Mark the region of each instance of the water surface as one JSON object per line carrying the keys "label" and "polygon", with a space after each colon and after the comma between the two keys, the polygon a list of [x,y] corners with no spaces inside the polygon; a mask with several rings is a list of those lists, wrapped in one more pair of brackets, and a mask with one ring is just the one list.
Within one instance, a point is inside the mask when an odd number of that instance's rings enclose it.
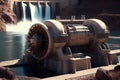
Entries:
{"label": "water surface", "polygon": [[17,59],[22,57],[25,49],[26,47],[26,34],[21,34],[9,32],[0,32],[0,61],[10,60],[13,59]]}
{"label": "water surface", "polygon": [[[27,47],[27,34],[23,34],[15,32],[14,33],[12,32],[1,32],[0,35],[0,61],[10,60],[15,59],[22,58],[23,54],[24,56],[24,51]],[[43,78],[52,76],[56,75],[55,73],[49,70],[45,69],[40,65],[27,65],[29,66],[24,66],[12,67],[12,68],[16,74],[16,75],[21,76],[27,76],[36,77]],[[120,49],[120,32],[111,32],[109,39],[106,41],[110,44],[110,48],[113,49]],[[118,54],[118,58],[120,62],[120,57]]]}

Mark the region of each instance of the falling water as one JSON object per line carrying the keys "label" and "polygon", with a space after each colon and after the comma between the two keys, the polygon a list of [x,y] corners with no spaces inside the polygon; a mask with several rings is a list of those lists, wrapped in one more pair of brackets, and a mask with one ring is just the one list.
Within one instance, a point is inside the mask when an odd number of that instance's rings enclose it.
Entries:
{"label": "falling water", "polygon": [[[26,36],[29,30],[29,29],[31,26],[32,25],[39,21],[39,22],[44,20],[45,18],[45,20],[50,19],[50,9],[49,5],[46,6],[45,11],[45,17],[43,18],[42,10],[42,6],[40,5],[37,7],[38,6],[30,3],[29,5],[25,3],[22,2],[22,6],[23,14],[22,21],[21,21],[14,25],[12,24],[7,24],[6,26],[6,30],[7,32],[2,34],[2,33],[0,34],[5,36],[2,38],[0,39],[5,42],[1,42],[4,44],[1,46],[4,46],[1,50],[0,48],[0,52],[4,52],[4,50],[6,51],[4,55],[3,56],[7,55],[9,57],[4,58],[6,59],[2,59],[0,60],[11,59],[16,56],[13,55],[16,55],[17,57],[17,58],[21,56],[23,53],[26,47]],[[5,40],[4,39],[4,37],[7,37]],[[7,35],[9,35],[10,34],[9,38]],[[10,46],[6,46],[7,44]],[[28,14],[29,12],[29,16]],[[0,55],[2,56],[2,54]],[[28,20],[29,19],[31,20]]]}
{"label": "falling water", "polygon": [[[50,7],[47,3],[45,9],[45,16],[43,20],[42,7],[40,3],[38,7],[36,7],[38,6],[31,3],[29,3],[29,5],[28,5],[22,2],[23,17],[22,21],[19,22],[15,25],[10,24],[6,25],[6,28],[7,32],[13,32],[21,34],[27,34],[29,30],[29,29],[31,26],[32,25],[36,23],[37,22],[38,24],[38,22],[46,20],[51,18],[51,17],[50,14],[51,16],[50,11]],[[27,15],[28,11],[27,9],[29,9],[27,7],[29,6],[30,8],[30,10],[29,11],[31,16],[29,17],[31,17],[31,21],[27,20],[27,18],[26,18],[28,14]]]}
{"label": "falling water", "polygon": [[23,21],[26,21],[26,7],[27,5],[23,3],[22,2],[23,14]]}
{"label": "falling water", "polygon": [[[6,25],[6,28],[7,32],[17,32],[21,34],[22,33],[27,34],[31,25],[32,25],[39,22],[44,22],[42,21],[47,20],[51,18],[51,13],[50,15],[51,11],[50,13],[51,10],[49,5],[47,4],[46,3],[45,12],[45,16],[43,19],[42,8],[41,4],[39,4],[38,8],[37,5],[30,3],[29,4],[29,5],[26,4],[22,2],[23,13],[23,17],[22,21],[18,22],[17,25]],[[30,21],[27,19],[28,13],[29,12],[30,12],[29,16],[30,15],[29,17],[31,18],[31,21]],[[30,9],[28,12],[28,6]]]}
{"label": "falling water", "polygon": [[35,6],[35,5],[30,3],[30,8],[31,14],[32,22],[38,22],[40,17],[39,18],[39,14],[37,6]]}
{"label": "falling water", "polygon": [[[32,25],[39,21],[44,21],[44,19],[45,17],[45,20],[50,19],[50,10],[49,6],[46,6],[45,12],[45,16],[43,19],[42,8],[42,6],[40,5],[37,7],[38,6],[30,3],[29,5],[23,2],[22,5],[23,14],[22,21],[21,21],[14,25],[10,24],[7,24],[6,27],[7,32],[1,33],[0,36],[1,36],[0,43],[2,47],[0,49],[0,61],[4,60],[17,59],[22,57],[24,53],[24,51],[27,47],[27,42],[26,40],[27,36],[26,36],[29,30],[29,29],[31,26]],[[34,67],[32,68],[31,69],[29,65],[27,68],[20,67],[20,68],[18,67],[13,69],[17,75],[20,75],[29,76],[29,74],[34,77],[34,72],[37,73],[36,72],[40,74],[37,74],[40,77],[46,77],[46,74],[48,74],[52,75],[52,73],[51,73],[45,69],[41,68],[41,65],[39,69],[35,69],[39,67],[37,65],[36,67],[33,65]],[[25,68],[26,68],[27,70],[25,70]],[[29,69],[31,70],[28,71],[28,70]],[[33,73],[32,75],[30,74]]]}
{"label": "falling water", "polygon": [[42,22],[43,15],[42,14],[42,7],[40,3],[39,5],[39,13],[40,21]]}
{"label": "falling water", "polygon": [[47,20],[51,18],[51,10],[49,5],[47,4],[46,3],[45,12],[45,16],[44,20]]}
{"label": "falling water", "polygon": [[27,20],[26,15],[26,9],[27,5],[26,4],[22,2],[23,14],[23,16],[22,21],[18,22],[16,25],[12,24],[7,24],[6,26],[6,30],[7,32],[11,32],[17,34],[15,33],[20,34],[27,34],[30,26],[31,26],[30,22]]}

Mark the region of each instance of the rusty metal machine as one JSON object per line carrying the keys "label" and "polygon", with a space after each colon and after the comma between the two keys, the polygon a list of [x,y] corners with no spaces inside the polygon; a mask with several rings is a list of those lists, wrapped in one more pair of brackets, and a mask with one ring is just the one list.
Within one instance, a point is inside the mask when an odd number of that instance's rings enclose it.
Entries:
{"label": "rusty metal machine", "polygon": [[68,21],[62,20],[48,20],[42,23],[37,23],[31,26],[31,27],[28,34],[28,41],[29,53],[32,54],[33,57],[39,60],[43,60],[44,62],[44,67],[46,67],[60,74],[63,73],[75,72],[84,69],[88,69],[92,67],[102,66],[105,65],[109,65],[109,60],[107,54],[110,50],[108,44],[107,46],[106,40],[108,39],[109,31],[107,28],[107,26],[101,20],[95,19],[87,19],[83,21],[81,20],[72,20]]}

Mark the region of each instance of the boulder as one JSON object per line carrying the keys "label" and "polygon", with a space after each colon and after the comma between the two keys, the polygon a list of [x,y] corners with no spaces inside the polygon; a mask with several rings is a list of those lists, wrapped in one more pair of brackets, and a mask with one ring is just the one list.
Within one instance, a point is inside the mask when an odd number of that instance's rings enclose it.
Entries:
{"label": "boulder", "polygon": [[120,71],[120,65],[116,65],[114,68],[114,70]]}
{"label": "boulder", "polygon": [[120,65],[116,65],[113,70],[109,70],[109,72],[108,72],[112,79],[113,80],[119,80],[120,78]]}
{"label": "boulder", "polygon": [[15,74],[12,69],[5,67],[0,67],[0,80],[18,80]]}
{"label": "boulder", "polygon": [[95,80],[112,80],[108,73],[108,71],[101,68],[99,68],[96,73],[95,76]]}
{"label": "boulder", "polygon": [[0,80],[40,80],[40,78],[31,77],[23,76],[17,76],[13,70],[11,68],[7,67],[0,67]]}
{"label": "boulder", "polygon": [[120,78],[120,71],[112,70],[111,71],[110,69],[109,74],[112,79],[113,80],[119,80]]}

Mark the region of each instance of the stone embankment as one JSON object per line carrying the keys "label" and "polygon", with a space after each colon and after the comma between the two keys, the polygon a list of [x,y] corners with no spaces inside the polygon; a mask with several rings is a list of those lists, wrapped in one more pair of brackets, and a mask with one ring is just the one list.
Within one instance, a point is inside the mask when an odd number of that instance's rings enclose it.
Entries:
{"label": "stone embankment", "polygon": [[0,0],[0,32],[2,32],[6,31],[6,24],[10,24],[8,23],[13,24],[17,23],[17,17],[11,9],[8,3],[8,0]]}

